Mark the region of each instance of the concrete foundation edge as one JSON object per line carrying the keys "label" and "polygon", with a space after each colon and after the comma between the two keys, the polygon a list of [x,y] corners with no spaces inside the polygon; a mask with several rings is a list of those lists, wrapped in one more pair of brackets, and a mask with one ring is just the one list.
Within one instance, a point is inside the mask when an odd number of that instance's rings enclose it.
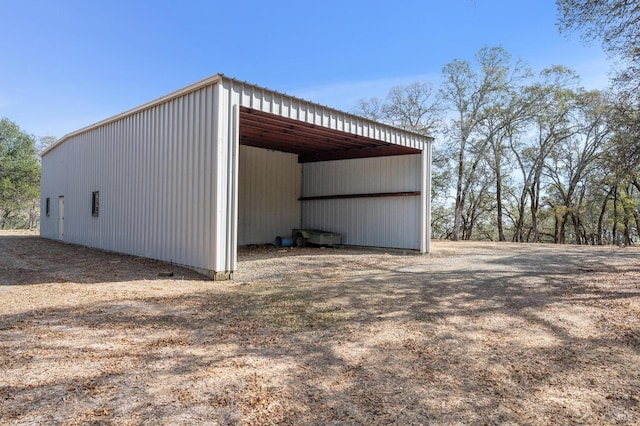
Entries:
{"label": "concrete foundation edge", "polygon": [[219,271],[207,270],[196,268],[191,268],[198,272],[210,278],[214,281],[224,281],[233,279],[233,271]]}

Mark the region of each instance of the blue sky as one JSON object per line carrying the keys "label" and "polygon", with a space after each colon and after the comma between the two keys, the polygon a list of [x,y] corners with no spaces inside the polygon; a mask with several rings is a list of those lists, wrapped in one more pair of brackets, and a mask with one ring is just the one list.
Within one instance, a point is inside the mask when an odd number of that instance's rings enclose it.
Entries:
{"label": "blue sky", "polygon": [[321,1],[181,1],[2,0],[3,36],[0,42],[0,117],[8,117],[32,135],[57,137],[144,103],[219,72],[229,76],[350,112],[360,99],[385,96],[391,87],[419,81],[437,82],[443,66],[454,59],[471,60],[480,47],[501,45],[516,58],[524,59],[535,71],[558,63],[579,72],[587,89],[606,88],[609,64],[599,45],[585,45],[576,34],[568,38],[559,34],[555,25],[557,18],[554,0],[469,0]]}

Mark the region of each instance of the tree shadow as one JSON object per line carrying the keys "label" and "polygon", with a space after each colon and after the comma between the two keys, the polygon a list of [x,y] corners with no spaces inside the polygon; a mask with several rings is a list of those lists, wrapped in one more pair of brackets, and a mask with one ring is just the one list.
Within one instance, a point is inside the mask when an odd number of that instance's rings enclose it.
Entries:
{"label": "tree shadow", "polygon": [[[190,269],[166,262],[147,258],[108,251],[44,238],[34,235],[0,235],[0,286],[71,282],[86,284],[164,279],[174,277],[184,280],[197,281],[206,280],[206,277]],[[336,248],[312,247],[300,248],[278,248],[272,245],[239,246],[239,258],[264,259],[275,259],[296,256],[353,256],[369,254],[378,250],[342,247]],[[416,253],[409,250],[387,249],[382,251],[396,255],[411,255]]]}
{"label": "tree shadow", "polygon": [[32,235],[0,235],[0,286],[9,285],[23,285],[71,282],[85,284],[146,280],[165,279],[167,274],[186,280],[203,280],[203,276],[192,270],[166,262],[135,256],[105,251],[98,249],[51,240]]}
{"label": "tree shadow", "polygon": [[[437,259],[348,255],[300,258],[269,271],[260,280],[231,282],[205,291],[174,296],[132,298],[2,316],[0,326],[3,344],[0,355],[12,384],[0,386],[0,420],[27,420],[35,400],[46,401],[54,409],[41,406],[42,413],[58,421],[72,421],[99,407],[107,410],[106,420],[136,419],[140,422],[182,423],[207,421],[224,424],[251,423],[357,424],[492,423],[544,424],[555,423],[606,423],[638,420],[640,376],[628,373],[640,364],[638,323],[621,324],[624,314],[614,321],[602,314],[638,301],[640,291],[632,275],[637,272],[637,262],[631,256],[626,264],[609,262],[606,251],[594,252],[588,263],[592,271],[584,274],[585,256],[536,249],[480,260],[460,255],[447,257],[438,264]],[[71,370],[62,377],[19,379],[14,375],[57,365]],[[605,278],[613,273],[625,278],[615,285],[594,285],[584,277]],[[583,320],[591,331],[580,328]]]}

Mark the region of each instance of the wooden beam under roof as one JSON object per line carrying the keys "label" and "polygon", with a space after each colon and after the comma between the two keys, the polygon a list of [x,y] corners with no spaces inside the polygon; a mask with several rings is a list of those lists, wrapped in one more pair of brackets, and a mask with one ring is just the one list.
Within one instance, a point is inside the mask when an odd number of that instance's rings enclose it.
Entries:
{"label": "wooden beam under roof", "polygon": [[268,113],[245,107],[240,107],[240,144],[267,149],[298,154],[300,163],[346,159],[412,154],[419,153],[418,149],[393,144],[373,138],[355,134]]}

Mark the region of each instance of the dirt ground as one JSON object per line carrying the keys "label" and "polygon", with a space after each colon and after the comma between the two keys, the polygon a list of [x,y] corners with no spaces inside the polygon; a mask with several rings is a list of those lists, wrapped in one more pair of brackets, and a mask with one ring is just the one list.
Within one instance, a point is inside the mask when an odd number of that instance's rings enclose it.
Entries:
{"label": "dirt ground", "polygon": [[[640,424],[640,249],[634,248],[434,242],[432,255],[423,256],[410,252],[375,250],[259,247],[241,250],[235,281],[211,282],[190,271],[159,262],[47,241],[32,234],[1,232],[0,237],[0,424],[404,424]],[[172,271],[170,279],[158,275]]]}

